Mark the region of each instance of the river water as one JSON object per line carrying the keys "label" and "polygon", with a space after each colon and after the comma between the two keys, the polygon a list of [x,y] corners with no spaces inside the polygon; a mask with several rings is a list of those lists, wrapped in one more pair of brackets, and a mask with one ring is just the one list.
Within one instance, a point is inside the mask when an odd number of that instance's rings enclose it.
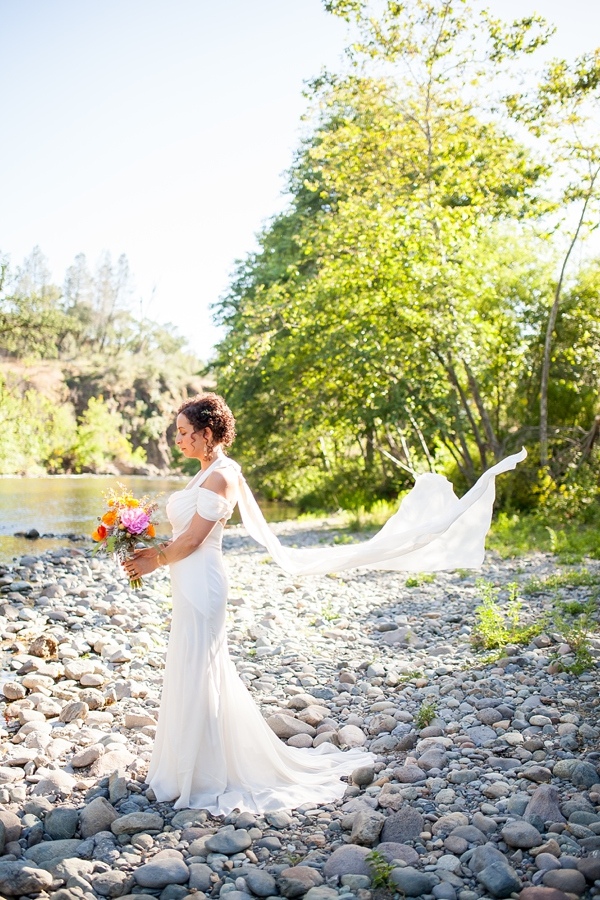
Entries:
{"label": "river water", "polygon": [[[70,545],[67,534],[90,535],[97,523],[97,519],[106,509],[103,497],[105,492],[121,483],[139,497],[146,495],[159,502],[159,510],[156,516],[158,535],[168,535],[169,528],[164,509],[169,493],[180,489],[189,481],[189,477],[150,478],[146,477],[124,476],[119,477],[82,475],[78,476],[54,476],[38,478],[0,477],[0,563],[7,563],[24,554],[38,554],[47,549]],[[295,517],[295,510],[286,504],[272,503],[261,503],[262,510],[269,521],[279,521]],[[34,540],[14,536],[16,532],[25,532],[35,529],[43,536]],[[75,547],[91,546],[91,541],[70,544]],[[236,510],[232,522],[239,521]],[[42,537],[52,533],[55,537]]]}

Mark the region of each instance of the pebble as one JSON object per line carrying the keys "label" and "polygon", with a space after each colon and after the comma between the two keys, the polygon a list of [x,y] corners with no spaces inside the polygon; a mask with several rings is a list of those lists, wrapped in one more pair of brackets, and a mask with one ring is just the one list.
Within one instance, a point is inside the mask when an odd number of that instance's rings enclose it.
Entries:
{"label": "pebble", "polygon": [[[135,598],[113,564],[72,548],[29,557],[0,573],[10,589],[0,596],[0,628],[6,657],[0,693],[4,753],[0,770],[0,896],[49,895],[52,900],[92,900],[96,897],[177,900],[189,898],[306,897],[310,900],[371,900],[371,851],[392,865],[393,881],[405,895],[447,900],[518,896],[522,900],[563,900],[580,895],[600,880],[600,837],[599,706],[594,670],[579,678],[555,670],[550,659],[562,646],[551,630],[525,647],[507,649],[500,661],[484,664],[474,656],[468,638],[481,596],[474,577],[445,572],[415,589],[402,573],[358,572],[331,578],[291,578],[270,565],[238,525],[224,534],[231,580],[230,649],[236,667],[274,731],[293,746],[362,746],[379,754],[376,764],[355,768],[342,800],[322,807],[215,818],[200,810],[173,810],[172,804],[158,803],[144,782],[155,729],[168,630],[168,583],[163,570],[148,578]],[[481,575],[501,586],[554,574],[556,561],[542,554],[515,561],[499,561],[490,553]],[[318,546],[324,532],[301,523],[283,523],[274,528],[293,543]],[[414,720],[428,703],[435,709],[434,721],[418,732]],[[548,607],[544,593],[528,595],[527,606],[539,615]],[[567,588],[564,599],[586,601],[586,588]],[[596,662],[600,656],[599,642],[591,646]],[[590,560],[589,569],[598,575],[600,564]]]}

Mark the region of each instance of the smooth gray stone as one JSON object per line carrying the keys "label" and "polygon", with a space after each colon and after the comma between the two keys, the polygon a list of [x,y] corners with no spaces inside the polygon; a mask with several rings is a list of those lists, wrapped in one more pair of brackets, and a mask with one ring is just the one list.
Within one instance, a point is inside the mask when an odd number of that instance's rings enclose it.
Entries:
{"label": "smooth gray stone", "polygon": [[494,844],[490,843],[477,847],[473,850],[468,862],[468,866],[475,875],[490,865],[506,865],[506,860],[503,854],[498,850]]}
{"label": "smooth gray stone", "polygon": [[575,810],[569,817],[569,823],[572,823],[587,826],[600,822],[600,814],[590,812],[582,810]]}
{"label": "smooth gray stone", "polygon": [[523,821],[517,821],[508,824],[503,828],[501,834],[503,839],[508,846],[521,849],[530,849],[540,845],[543,841],[542,835],[534,826],[527,822]]}
{"label": "smooth gray stone", "polygon": [[509,797],[506,803],[506,810],[516,816],[523,816],[528,805],[530,798],[528,794],[516,794],[511,797]]}
{"label": "smooth gray stone", "polygon": [[287,898],[295,898],[303,896],[313,887],[320,887],[323,883],[323,876],[315,869],[305,865],[297,865],[285,869],[279,874],[278,885],[280,893]]}
{"label": "smooth gray stone", "polygon": [[436,880],[430,874],[419,871],[411,866],[407,866],[400,868],[394,868],[390,874],[389,878],[391,883],[401,892],[410,897],[418,897],[424,894],[429,894]]}
{"label": "smooth gray stone", "polygon": [[452,830],[449,837],[457,837],[462,838],[470,844],[474,844],[478,845],[487,843],[487,836],[475,826],[471,825],[467,825],[465,826],[458,826]]}
{"label": "smooth gray stone", "polygon": [[250,868],[245,877],[246,883],[254,895],[261,897],[267,897],[276,894],[276,880],[274,876],[264,870],[255,868]]}
{"label": "smooth gray stone", "polygon": [[493,769],[501,771],[509,771],[513,769],[520,768],[522,765],[521,761],[517,759],[508,757],[497,757],[491,756],[486,761],[486,765]]}
{"label": "smooth gray stone", "polygon": [[384,842],[404,843],[418,839],[420,834],[423,830],[424,820],[422,815],[417,810],[410,807],[405,807],[397,812],[393,813],[387,817],[381,832],[381,841]]}
{"label": "smooth gray stone", "polygon": [[189,896],[187,886],[174,884],[173,885],[169,885],[163,889],[160,895],[160,900],[182,900]]}
{"label": "smooth gray stone", "polygon": [[379,836],[386,821],[386,817],[382,813],[369,809],[360,809],[354,819],[351,835],[351,842],[357,844],[371,846],[378,841]]}
{"label": "smooth gray stone", "polygon": [[111,900],[124,894],[128,893],[133,884],[133,879],[130,874],[120,870],[111,870],[111,871],[100,873],[92,876],[91,882],[94,892]]}
{"label": "smooth gray stone", "polygon": [[237,817],[235,821],[235,825],[237,829],[256,827],[257,823],[257,820],[255,815],[249,812],[241,812]]}
{"label": "smooth gray stone", "polygon": [[246,829],[234,829],[233,826],[225,826],[209,838],[205,843],[205,847],[211,852],[221,853],[227,855],[232,855],[236,853],[242,852],[251,846],[252,841]]}
{"label": "smooth gray stone", "polygon": [[521,881],[515,871],[505,861],[503,865],[496,864],[492,864],[477,873],[477,877],[480,882],[493,897],[498,898],[507,898],[514,892],[519,892],[521,889]]}
{"label": "smooth gray stone", "polygon": [[376,848],[379,853],[384,856],[388,863],[394,860],[401,860],[409,865],[413,865],[417,863],[419,859],[419,855],[415,849],[407,845],[395,842],[386,841],[378,844]]}
{"label": "smooth gray stone", "polygon": [[189,866],[189,890],[193,889],[206,892],[212,888],[211,875],[213,871],[208,864],[202,863],[194,863]]}
{"label": "smooth gray stone", "polygon": [[77,810],[72,808],[57,808],[47,813],[44,819],[44,831],[54,840],[73,838],[77,829],[79,818],[79,814]]}
{"label": "smooth gray stone", "polygon": [[135,834],[141,832],[158,832],[162,831],[164,824],[163,817],[156,813],[143,812],[132,812],[117,818],[112,822],[110,826],[112,833],[116,835],[129,834]]}
{"label": "smooth gray stone", "polygon": [[456,889],[448,882],[442,882],[436,885],[432,889],[432,893],[436,900],[456,900]]}
{"label": "smooth gray stone", "polygon": [[480,747],[487,743],[497,740],[497,735],[493,728],[484,725],[474,726],[464,729],[466,734],[476,747]]}
{"label": "smooth gray stone", "polygon": [[190,873],[186,864],[181,859],[165,857],[153,862],[146,863],[134,871],[133,875],[136,883],[143,887],[158,889],[163,888],[171,884],[183,884],[188,882]]}
{"label": "smooth gray stone", "polygon": [[562,760],[558,760],[554,765],[552,770],[553,776],[565,780],[569,780],[574,769],[579,761],[576,759],[566,759]]}
{"label": "smooth gray stone", "polygon": [[589,788],[600,782],[600,776],[595,766],[588,762],[580,760],[574,768],[571,774],[570,779],[573,784],[578,787]]}
{"label": "smooth gray stone", "polygon": [[586,879],[582,873],[576,869],[564,868],[552,870],[545,872],[542,881],[544,886],[554,888],[569,893],[580,895],[586,890]]}
{"label": "smooth gray stone", "polygon": [[535,791],[531,797],[523,813],[524,817],[529,820],[535,817],[544,823],[548,822],[557,823],[566,821],[560,810],[560,796],[556,788],[549,784],[541,784]]}
{"label": "smooth gray stone", "polygon": [[310,888],[304,896],[304,900],[337,900],[338,896],[338,891],[335,889],[324,885],[322,886],[317,886]]}
{"label": "smooth gray stone", "polygon": [[[371,875],[371,870],[366,860],[367,855],[372,851],[368,848],[357,845],[344,845],[335,850],[326,862],[323,871],[325,878],[328,879],[334,876],[341,876],[346,874],[367,875]],[[379,844],[378,849],[383,845]]]}
{"label": "smooth gray stone", "polygon": [[53,882],[53,877],[49,872],[39,869],[20,860],[0,862],[0,894],[7,896],[20,896],[28,894],[35,894],[49,890]]}
{"label": "smooth gray stone", "polygon": [[83,838],[88,838],[100,833],[110,830],[112,822],[119,818],[119,814],[109,802],[103,797],[96,797],[85,806],[80,812],[80,830]]}
{"label": "smooth gray stone", "polygon": [[365,786],[371,784],[374,779],[374,767],[371,765],[357,767],[352,773],[351,777],[354,784],[361,786]]}
{"label": "smooth gray stone", "polygon": [[448,760],[447,752],[440,748],[432,747],[421,755],[418,760],[418,767],[427,771],[433,769],[443,769],[447,766]]}
{"label": "smooth gray stone", "polygon": [[177,812],[171,819],[171,824],[173,828],[180,828],[184,826],[205,825],[207,818],[207,813],[201,810],[185,809]]}
{"label": "smooth gray stone", "polygon": [[61,840],[46,841],[33,846],[27,849],[24,854],[25,858],[33,861],[34,863],[39,864],[53,860],[57,861],[79,856],[79,850],[84,842],[77,839],[65,839]]}

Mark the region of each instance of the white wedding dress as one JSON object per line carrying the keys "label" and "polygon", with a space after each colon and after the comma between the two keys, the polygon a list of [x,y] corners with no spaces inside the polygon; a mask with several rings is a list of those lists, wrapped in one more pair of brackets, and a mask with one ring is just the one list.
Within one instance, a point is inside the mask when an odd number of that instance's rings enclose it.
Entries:
{"label": "white wedding dress", "polygon": [[384,528],[373,539],[351,546],[297,550],[283,547],[265,522],[236,462],[221,455],[183,490],[171,494],[166,508],[175,539],[187,529],[194,514],[216,523],[208,538],[192,554],[170,566],[173,601],[173,613],[157,732],[148,774],[149,783],[159,801],[174,801],[175,808],[199,808],[221,816],[235,809],[257,813],[294,808],[307,803],[324,804],[341,797],[347,787],[339,778],[375,758],[360,748],[342,751],[327,742],[314,749],[289,748],[273,733],[238,676],[227,649],[225,621],[228,584],[221,549],[223,528],[235,505],[201,485],[213,470],[231,465],[239,475],[238,502],[244,525],[252,536],[266,546],[278,563],[293,574],[312,574],[360,566],[420,571],[479,566],[483,560],[484,542],[492,514],[495,475],[512,468],[525,456],[524,450],[489,469],[463,498],[457,499],[448,480],[439,475],[423,475]]}

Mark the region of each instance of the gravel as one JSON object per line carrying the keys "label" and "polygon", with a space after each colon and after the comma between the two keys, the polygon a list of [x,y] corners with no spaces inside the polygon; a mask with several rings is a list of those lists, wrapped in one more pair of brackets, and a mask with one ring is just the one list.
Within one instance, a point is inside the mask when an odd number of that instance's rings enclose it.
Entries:
{"label": "gravel", "polygon": [[[376,765],[357,768],[340,802],[256,816],[244,813],[216,819],[203,810],[180,810],[156,801],[145,780],[155,730],[168,631],[169,587],[164,571],[146,579],[143,590],[133,595],[114,564],[72,547],[24,558],[0,570],[0,632],[3,654],[0,783],[0,895],[75,900],[137,897],[182,900],[194,893],[197,898],[306,897],[310,900],[379,900],[373,878],[376,869],[387,873],[388,893],[445,900],[519,896],[523,900],[600,896],[600,776],[598,670],[600,643],[592,637],[593,668],[578,677],[561,671],[556,660],[572,661],[572,650],[551,627],[525,647],[507,647],[499,658],[486,662],[470,643],[475,609],[481,601],[479,575],[497,585],[503,603],[511,585],[555,574],[558,564],[549,554],[504,562],[489,554],[481,573],[439,573],[432,582],[386,572],[352,572],[333,577],[295,579],[279,570],[237,525],[224,535],[231,583],[229,626],[230,650],[239,672],[274,731],[293,746],[363,746],[377,754]],[[287,522],[276,527],[288,544],[318,546],[337,537],[329,522],[311,526]],[[523,609],[538,617],[551,607],[551,592],[542,590],[528,597]],[[586,587],[565,587],[564,599],[580,602],[590,597]],[[589,560],[588,570],[600,574],[600,564]]]}

